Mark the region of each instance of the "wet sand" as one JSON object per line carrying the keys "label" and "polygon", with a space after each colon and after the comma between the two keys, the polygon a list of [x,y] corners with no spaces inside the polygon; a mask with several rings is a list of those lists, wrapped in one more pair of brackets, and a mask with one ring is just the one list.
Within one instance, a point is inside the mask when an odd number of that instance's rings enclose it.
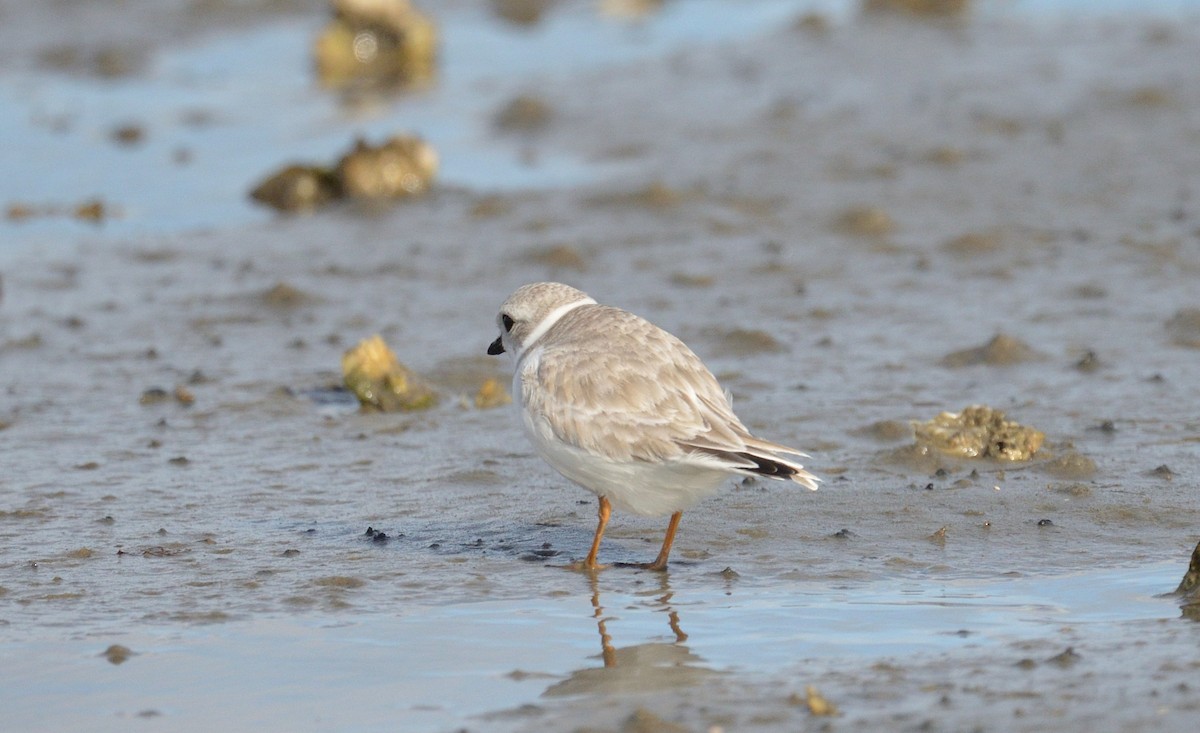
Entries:
{"label": "wet sand", "polygon": [[[724,730],[1192,730],[1200,630],[1170,597],[1196,541],[1200,362],[1189,309],[1199,308],[1200,20],[1195,16],[1073,16],[988,12],[950,23],[833,12],[817,24],[797,9],[736,37],[677,44],[651,54],[477,80],[444,82],[461,97],[429,95],[433,108],[471,110],[452,136],[410,96],[367,116],[305,118],[314,89],[275,109],[229,108],[246,90],[169,101],[147,120],[148,142],[133,151],[113,149],[109,110],[74,109],[65,130],[30,137],[30,149],[96,145],[98,160],[176,173],[134,181],[118,166],[103,190],[72,190],[71,164],[0,188],[0,202],[69,205],[98,194],[119,213],[98,225],[58,216],[0,222],[0,354],[7,382],[0,396],[0,641],[4,646],[0,706],[19,729],[155,729]],[[519,283],[552,277],[646,316],[690,343],[732,391],[740,416],[760,435],[805,448],[826,483],[815,494],[776,482],[737,483],[685,515],[669,574],[610,567],[594,580],[556,567],[587,554],[596,505],[531,454],[509,409],[476,410],[469,401],[485,376],[507,377],[507,364],[484,356],[498,303]],[[450,176],[432,195],[381,212],[342,208],[290,219],[253,208],[243,197],[268,165],[321,156],[365,129],[405,129],[428,123]],[[1047,434],[1044,452],[1021,466],[916,455],[907,423],[986,403]],[[438,408],[410,414],[363,414],[338,386],[342,351],[376,332],[444,394]],[[609,562],[650,560],[666,522],[616,515],[601,554]],[[518,94],[536,94],[553,112],[538,130],[497,130],[492,117]],[[34,64],[4,91],[22,118],[59,104],[27,91],[40,78],[53,90],[64,74]],[[1027,345],[1026,358],[958,365],[948,355],[985,345],[1000,333]],[[192,59],[235,30],[170,14]],[[120,82],[84,80],[99,100],[168,87],[151,67]],[[235,33],[305,44],[307,28],[267,14]],[[153,206],[156,188],[197,192],[187,216]],[[452,5],[444,22],[512,30],[467,4]],[[0,37],[29,36],[45,19],[8,10]],[[838,718],[813,716],[804,697],[809,684],[840,709]],[[603,23],[571,3],[541,21]],[[244,158],[234,153],[276,125],[287,133]],[[163,165],[183,139],[196,167]],[[501,170],[472,170],[472,152],[483,147]],[[113,644],[135,653],[117,665],[101,654]],[[219,121],[196,133],[186,109]],[[502,185],[506,165],[532,186]],[[170,68],[171,45],[149,50]]]}

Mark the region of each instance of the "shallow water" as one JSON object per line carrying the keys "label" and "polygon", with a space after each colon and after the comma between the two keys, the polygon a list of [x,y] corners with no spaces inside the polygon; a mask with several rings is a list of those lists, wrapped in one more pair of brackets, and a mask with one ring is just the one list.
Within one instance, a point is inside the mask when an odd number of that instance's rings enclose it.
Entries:
{"label": "shallow water", "polygon": [[[131,718],[162,719],[173,730],[206,730],[231,724],[293,730],[340,728],[434,731],[481,725],[490,730],[518,729],[565,699],[641,696],[702,686],[714,679],[795,676],[812,684],[830,664],[841,670],[887,661],[902,666],[1003,653],[1013,644],[1053,643],[1070,626],[1078,643],[1123,632],[1124,624],[1176,617],[1175,603],[1152,594],[1175,577],[1174,566],[1085,573],[1053,578],[1031,577],[991,581],[774,584],[752,588],[712,576],[676,584],[664,576],[642,574],[592,581],[548,568],[545,576],[561,593],[544,599],[397,608],[394,613],[274,616],[202,627],[150,626],[113,634],[77,634],[72,641],[7,641],[6,663],[32,672],[6,685],[0,699],[13,730],[124,729]],[[109,644],[123,644],[134,655],[115,665],[102,655]]]}
{"label": "shallow water", "polygon": [[[243,28],[193,29],[132,77],[103,81],[23,65],[0,77],[0,134],[23,145],[5,146],[0,201],[66,204],[99,194],[122,211],[96,228],[60,216],[0,222],[0,365],[7,380],[0,394],[0,708],[13,730],[155,726],[167,729],[620,730],[640,708],[693,729],[802,730],[825,724],[793,697],[811,683],[842,709],[838,729],[1192,730],[1199,630],[1169,597],[1196,542],[1200,363],[1176,315],[1197,307],[1200,90],[1192,70],[1200,39],[1195,17],[1028,14],[996,5],[961,26],[860,18],[848,3],[821,4],[833,22],[821,32],[792,24],[806,3],[674,2],[642,24],[598,20],[591,5],[567,5],[532,29],[511,29],[472,5],[448,10],[446,62],[436,89],[356,109],[313,87],[303,49],[320,18],[260,18]],[[554,567],[585,555],[594,525],[594,499],[558,478],[529,451],[509,410],[475,410],[469,401],[485,375],[506,379],[507,364],[485,357],[497,304],[520,282],[562,278],[652,319],[690,342],[733,392],[740,416],[762,435],[805,448],[826,483],[814,494],[775,482],[736,483],[686,515],[667,576],[614,566],[594,580]],[[380,135],[398,126],[426,132],[444,154],[443,187],[386,213],[343,210],[287,219],[251,208],[243,193],[256,178],[291,158],[325,158],[362,130]],[[1047,454],[1023,467],[914,457],[904,425],[982,402],[1047,432]],[[443,391],[439,408],[410,415],[362,415],[337,387],[341,352],[376,331]],[[530,90],[551,101],[558,123],[523,141],[493,131],[489,118],[505,100]],[[601,550],[606,563],[647,561],[666,521],[617,515]],[[946,368],[945,355],[984,343],[1000,331],[1019,337],[1037,353],[1026,363]],[[847,234],[838,217],[863,204],[885,210],[894,224],[882,234]],[[107,142],[109,127],[130,117],[146,126],[147,141],[129,150]],[[580,52],[550,71],[539,60],[578,44]],[[136,653],[118,666],[100,656],[113,643]],[[280,282],[300,291],[291,301],[270,296]],[[187,405],[169,396],[180,385],[196,397]]]}

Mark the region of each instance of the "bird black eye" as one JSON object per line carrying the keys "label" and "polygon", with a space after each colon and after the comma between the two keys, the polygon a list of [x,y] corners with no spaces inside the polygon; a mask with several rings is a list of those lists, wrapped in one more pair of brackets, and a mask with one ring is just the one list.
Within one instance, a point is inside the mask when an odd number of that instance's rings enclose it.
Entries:
{"label": "bird black eye", "polygon": [[505,314],[501,314],[501,321],[505,331],[510,332],[514,324],[513,319],[509,315]]}

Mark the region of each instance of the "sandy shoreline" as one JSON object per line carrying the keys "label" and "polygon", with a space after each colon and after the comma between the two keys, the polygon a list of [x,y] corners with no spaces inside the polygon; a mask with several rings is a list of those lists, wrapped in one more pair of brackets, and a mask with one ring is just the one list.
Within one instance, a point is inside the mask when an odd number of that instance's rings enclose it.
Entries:
{"label": "sandy shoreline", "polygon": [[[209,697],[254,686],[233,668],[226,688],[73,699],[64,680],[108,690],[116,671],[151,681],[198,658],[270,657],[279,636],[296,639],[313,668],[341,661],[353,643],[322,629],[343,622],[379,644],[378,667],[339,673],[343,693],[368,680],[399,702],[328,708],[334,728],[350,727],[356,714],[380,730],[422,708],[407,695],[445,695],[449,718],[421,719],[426,730],[638,730],[635,710],[653,711],[649,729],[797,730],[824,727],[797,698],[812,683],[842,710],[834,729],[1037,730],[1191,730],[1198,630],[1168,598],[1197,539],[1200,354],[1188,336],[1200,272],[1200,22],[1129,18],[1042,22],[996,16],[950,26],[857,16],[815,31],[811,23],[623,65],[511,80],[503,93],[534,92],[552,106],[553,122],[525,138],[484,132],[535,160],[574,159],[603,172],[592,185],[520,192],[447,188],[379,214],[346,210],[194,231],[112,233],[4,222],[0,351],[8,381],[0,399],[5,468],[0,479],[0,635],[12,655],[0,705],[32,726],[50,705],[61,711],[45,725],[82,720],[113,730],[147,709],[147,725],[202,730]],[[498,302],[523,281],[568,280],[602,300],[639,312],[688,341],[734,393],[739,413],[757,433],[807,450],[827,483],[813,495],[770,482],[734,486],[685,515],[669,577],[613,569],[597,585],[550,566],[586,554],[595,509],[589,494],[563,484],[522,442],[513,414],[462,405],[485,375],[505,376],[508,365],[484,356]],[[887,426],[983,402],[1047,433],[1045,458],[1022,468],[912,459],[907,435]],[[512,611],[515,626],[464,623],[445,655],[497,643],[507,663],[479,673],[514,701],[454,718],[454,685],[385,670],[422,633],[410,613],[449,624],[480,602]],[[443,387],[441,406],[409,415],[361,415],[343,401],[323,402],[345,348],[381,332],[405,362]],[[627,562],[652,557],[662,522],[615,516],[604,555]],[[1037,352],[1013,366],[944,366],[947,354],[984,344],[1002,332]],[[880,654],[816,655],[823,622],[834,639],[839,615],[855,621]],[[235,711],[307,727],[269,687]],[[605,670],[594,615],[617,617],[610,630],[629,677]],[[620,688],[679,666],[700,671],[654,692]],[[195,404],[138,402],[148,388],[192,390]],[[966,598],[961,624],[937,613],[939,588]],[[321,673],[274,681],[320,698]],[[96,657],[112,642],[140,653],[118,667]],[[557,650],[523,665],[519,649],[542,644]],[[284,302],[267,296],[281,282],[302,294]],[[1115,616],[1090,605],[1089,577]],[[888,653],[889,643],[928,645],[927,652]],[[673,610],[692,641],[680,641],[666,620]],[[362,536],[368,525],[390,534],[386,544]],[[542,694],[561,682],[572,695]]]}

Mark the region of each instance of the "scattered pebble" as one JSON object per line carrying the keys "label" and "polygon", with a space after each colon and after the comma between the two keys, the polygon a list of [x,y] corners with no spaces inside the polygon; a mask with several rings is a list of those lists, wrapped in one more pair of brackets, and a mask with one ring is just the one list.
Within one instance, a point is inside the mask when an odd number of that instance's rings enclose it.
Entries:
{"label": "scattered pebble", "polygon": [[1009,335],[1000,333],[982,346],[952,352],[944,357],[941,362],[943,366],[954,368],[983,364],[993,366],[1008,366],[1038,359],[1040,355],[1025,343]]}
{"label": "scattered pebble", "polygon": [[488,378],[482,384],[474,399],[474,404],[477,409],[488,409],[513,403],[512,399],[500,380],[493,378]]}
{"label": "scattered pebble", "polygon": [[317,302],[319,299],[294,286],[284,282],[278,282],[263,293],[260,298],[263,305],[273,308],[288,309],[311,303]]}
{"label": "scattered pebble", "polygon": [[898,420],[881,420],[856,430],[854,434],[872,438],[884,442],[892,442],[911,439],[913,435],[913,428],[911,423]]}
{"label": "scattered pebble", "polygon": [[714,340],[717,344],[716,353],[734,355],[741,355],[763,353],[775,353],[784,351],[786,347],[771,334],[763,330],[734,327],[735,328],[722,328],[708,329],[706,335]]}
{"label": "scattered pebble", "polygon": [[170,397],[169,393],[163,388],[154,387],[144,390],[139,399],[139,404],[144,405],[149,405],[161,403],[167,401]]}
{"label": "scattered pebble", "polygon": [[961,165],[967,158],[967,153],[961,148],[950,146],[940,146],[927,151],[924,157],[925,162],[947,167]]}
{"label": "scattered pebble", "polygon": [[340,185],[333,171],[315,166],[299,165],[292,164],[285,167],[269,176],[253,188],[249,194],[252,199],[286,212],[309,211],[319,208],[331,202],[340,196]]}
{"label": "scattered pebble", "polygon": [[329,588],[339,590],[345,590],[361,588],[366,585],[366,581],[360,578],[345,576],[326,576],[313,580],[312,584],[319,587]]}
{"label": "scattered pebble", "polygon": [[572,245],[560,243],[546,247],[533,249],[527,252],[525,258],[529,262],[539,264],[552,269],[582,272],[587,269],[587,260],[581,251]]}
{"label": "scattered pebble", "polygon": [[1043,472],[1060,479],[1077,480],[1090,478],[1096,473],[1097,467],[1093,460],[1075,451],[1067,451],[1040,465],[1039,469]]}
{"label": "scattered pebble", "polygon": [[1052,664],[1065,668],[1070,667],[1079,662],[1082,658],[1072,647],[1067,647],[1064,651],[1047,659],[1046,662]]}
{"label": "scattered pebble", "polygon": [[1173,95],[1167,90],[1161,87],[1153,86],[1143,86],[1134,90],[1127,95],[1126,100],[1130,106],[1146,108],[1165,108],[1173,105],[1174,101]]}
{"label": "scattered pebble", "polygon": [[1072,498],[1085,498],[1091,496],[1093,492],[1089,485],[1079,482],[1052,484],[1048,487],[1051,491],[1062,494]]}
{"label": "scattered pebble", "polygon": [[553,116],[553,112],[550,106],[540,98],[528,94],[515,97],[496,113],[493,119],[493,124],[497,129],[507,132],[520,132],[529,133],[541,130],[548,126]]}
{"label": "scattered pebble", "polygon": [[41,205],[18,202],[11,203],[7,206],[5,216],[9,221],[18,222],[35,218],[48,218],[65,217],[98,224],[116,215],[117,211],[110,205],[99,199],[89,199],[73,205]]}
{"label": "scattered pebble", "polygon": [[987,232],[969,232],[950,239],[943,243],[942,250],[952,255],[968,259],[995,252],[1001,248],[1002,241],[998,232],[989,231]]}
{"label": "scattered pebble", "polygon": [[182,385],[180,385],[175,387],[173,394],[175,401],[184,406],[190,406],[194,404],[196,399],[194,394],[190,389]]}
{"label": "scattered pebble", "polygon": [[111,131],[110,136],[113,142],[119,145],[130,147],[139,144],[145,140],[145,132],[144,128],[137,124],[124,124],[118,126]]}
{"label": "scattered pebble", "polygon": [[120,665],[136,654],[130,649],[122,645],[114,644],[107,648],[101,655],[109,662],[114,665]]}
{"label": "scattered pebble", "polygon": [[671,187],[660,181],[654,181],[643,188],[630,191],[597,194],[587,198],[586,203],[595,206],[611,206],[626,207],[631,206],[660,211],[676,208],[683,202],[687,194]]}
{"label": "scattered pebble", "polygon": [[810,713],[815,716],[835,716],[840,714],[838,709],[834,704],[830,702],[822,695],[818,691],[813,685],[807,685],[804,700],[804,702]]}
{"label": "scattered pebble", "polygon": [[1085,373],[1090,373],[1099,369],[1101,365],[1100,359],[1095,352],[1091,350],[1087,350],[1074,364],[1074,368]]}
{"label": "scattered pebble", "polygon": [[837,216],[833,225],[834,230],[840,233],[860,237],[882,237],[894,232],[896,228],[895,223],[889,214],[881,208],[870,206],[856,206],[847,209]]}
{"label": "scattered pebble", "polygon": [[1179,595],[1187,596],[1189,601],[1200,601],[1200,543],[1197,543],[1191,554],[1188,568],[1178,587],[1174,592]]}
{"label": "scattered pebble", "polygon": [[540,22],[545,11],[557,3],[557,0],[493,0],[489,4],[494,14],[502,20],[517,26],[532,26]]}
{"label": "scattered pebble", "polygon": [[710,275],[703,275],[691,274],[680,272],[675,272],[670,275],[669,280],[671,284],[679,287],[692,288],[698,288],[711,287],[715,282],[715,278]]}
{"label": "scattered pebble", "polygon": [[1200,308],[1185,308],[1177,311],[1165,324],[1166,329],[1173,343],[1190,348],[1200,348]]}
{"label": "scattered pebble", "polygon": [[916,16],[949,17],[961,15],[970,7],[970,0],[863,0],[863,9],[868,12],[896,12]]}
{"label": "scattered pebble", "polygon": [[686,727],[671,722],[644,708],[639,707],[624,721],[619,729],[620,733],[690,733]]}

